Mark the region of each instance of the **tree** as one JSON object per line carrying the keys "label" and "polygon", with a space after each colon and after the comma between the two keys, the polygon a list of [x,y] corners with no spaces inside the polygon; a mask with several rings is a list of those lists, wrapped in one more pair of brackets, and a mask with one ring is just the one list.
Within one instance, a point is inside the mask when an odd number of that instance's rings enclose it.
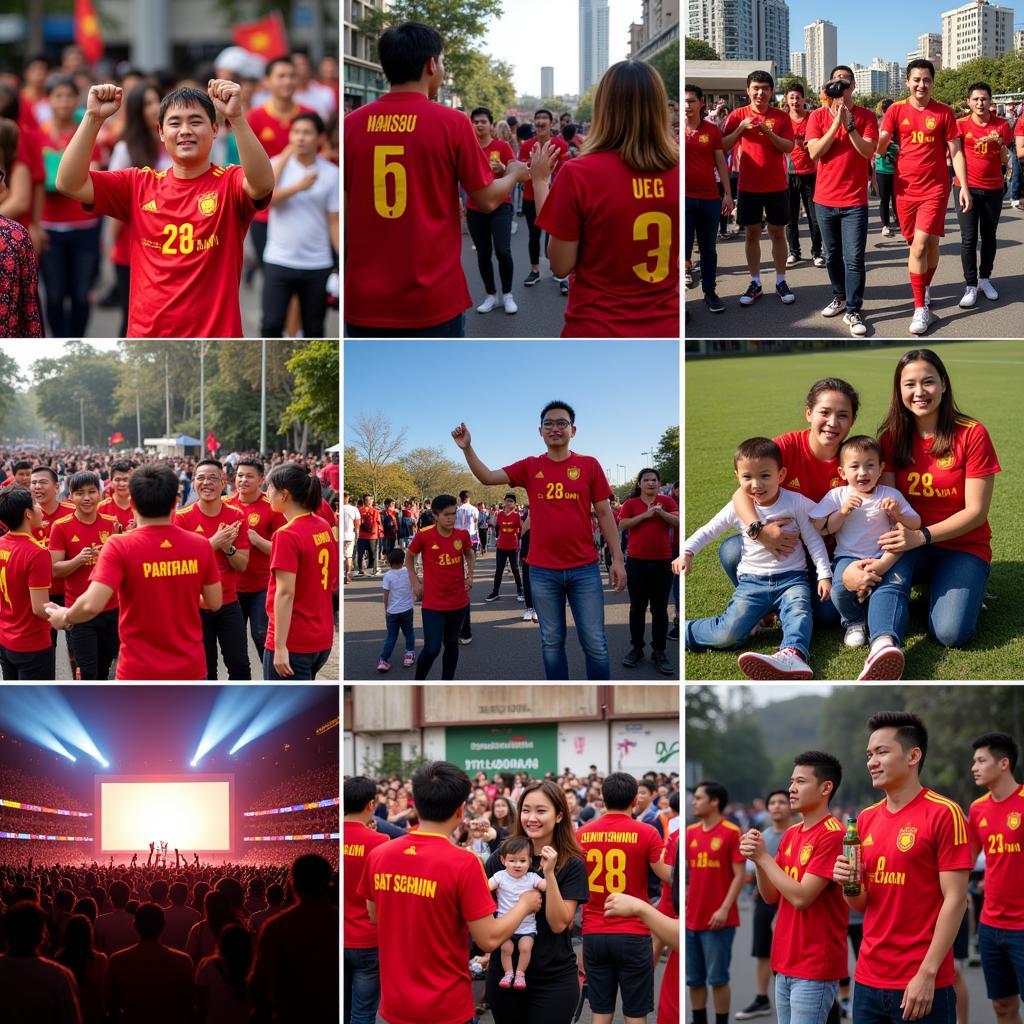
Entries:
{"label": "tree", "polygon": [[414,482],[415,489],[411,492],[421,497],[429,497],[444,493],[455,493],[465,473],[464,467],[446,458],[441,448],[416,448],[400,458],[399,462],[409,474]]}
{"label": "tree", "polygon": [[707,43],[702,40],[689,37],[685,37],[685,58],[687,61],[702,60],[712,60],[717,61],[721,59],[718,53]]}
{"label": "tree", "polygon": [[680,430],[677,425],[666,429],[659,441],[654,454],[654,468],[658,471],[663,483],[671,483],[680,479],[679,472],[679,461]]}
{"label": "tree", "polygon": [[67,342],[62,357],[36,360],[32,365],[39,415],[46,423],[55,427],[64,443],[81,443],[81,420],[85,415],[85,444],[105,447],[111,429],[131,430],[130,425],[112,419],[110,397],[117,385],[120,367],[116,353],[100,353],[90,345],[80,341]]}
{"label": "tree", "polygon": [[812,93],[804,76],[790,74],[784,77],[778,85],[778,92],[784,95],[792,88],[794,84],[798,85],[804,89],[805,98],[812,98]]}
{"label": "tree", "polygon": [[989,84],[995,94],[1024,92],[1024,51],[1011,51],[994,58],[980,58],[970,61],[955,68],[941,68],[936,73],[933,94],[936,99],[959,108],[966,107],[967,88],[975,82],[983,81]]}
{"label": "tree", "polygon": [[339,437],[338,381],[339,377],[339,341],[326,339],[311,341],[288,360],[287,368],[295,376],[291,402],[281,416],[281,429],[295,422],[306,422],[316,434],[332,442]]}
{"label": "tree", "polygon": [[594,84],[580,97],[575,114],[575,118],[576,122],[582,124],[591,121],[593,116],[593,102],[597,86]]}
{"label": "tree", "polygon": [[[679,68],[679,51],[677,43],[673,42],[658,52],[649,60],[649,64],[656,69],[663,79],[669,98],[678,100],[680,93]],[[713,58],[687,58],[690,59],[718,59],[716,54]]]}
{"label": "tree", "polygon": [[496,120],[503,118],[508,109],[515,104],[514,70],[512,66],[478,51],[472,51],[467,54],[466,67],[459,80],[453,80],[453,90],[460,99],[462,108],[468,113],[480,105],[490,109]]}
{"label": "tree", "polygon": [[372,414],[360,413],[354,424],[350,429],[354,441],[353,446],[359,460],[365,463],[370,483],[365,489],[376,498],[383,497],[384,468],[398,456],[404,444],[406,433],[405,427],[395,434],[391,423],[380,411]]}

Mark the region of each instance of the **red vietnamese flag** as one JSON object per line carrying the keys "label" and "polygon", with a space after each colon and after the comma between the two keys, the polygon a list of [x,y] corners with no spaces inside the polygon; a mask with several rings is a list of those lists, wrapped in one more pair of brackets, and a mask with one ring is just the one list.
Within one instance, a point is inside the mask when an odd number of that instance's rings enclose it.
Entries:
{"label": "red vietnamese flag", "polygon": [[275,10],[261,19],[236,25],[233,30],[233,43],[268,60],[287,55],[290,51],[283,20],[279,11]]}
{"label": "red vietnamese flag", "polygon": [[116,431],[108,440],[109,445],[113,445],[124,441],[124,436],[120,431]]}
{"label": "red vietnamese flag", "polygon": [[75,0],[74,17],[74,36],[76,45],[82,50],[85,60],[90,63],[100,60],[104,52],[104,46],[92,0]]}
{"label": "red vietnamese flag", "polygon": [[220,445],[215,436],[212,430],[208,434],[206,441],[207,450],[214,454],[219,449]]}

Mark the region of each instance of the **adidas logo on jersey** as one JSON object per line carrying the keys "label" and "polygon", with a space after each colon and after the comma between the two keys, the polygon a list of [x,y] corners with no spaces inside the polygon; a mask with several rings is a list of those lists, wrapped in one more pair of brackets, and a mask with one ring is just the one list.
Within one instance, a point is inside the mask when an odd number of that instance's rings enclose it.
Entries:
{"label": "adidas logo on jersey", "polygon": [[71,541],[74,542],[79,542],[79,538],[77,534],[72,536]]}
{"label": "adidas logo on jersey", "polygon": [[165,539],[160,545],[161,548],[170,548],[173,546],[169,540]]}
{"label": "adidas logo on jersey", "polygon": [[155,200],[151,200],[142,206],[142,210],[145,212],[151,212],[155,213],[158,212],[157,206]]}
{"label": "adidas logo on jersey", "polygon": [[535,479],[544,479],[544,477],[543,472],[539,470],[535,476]]}
{"label": "adidas logo on jersey", "polygon": [[410,846],[403,851],[403,855],[415,855],[416,851],[415,846]]}
{"label": "adidas logo on jersey", "polygon": [[901,121],[901,125],[909,126],[911,123],[909,119],[905,118]]}
{"label": "adidas logo on jersey", "polygon": [[979,823],[979,827],[987,827],[988,825],[987,819],[983,818],[982,819]]}
{"label": "adidas logo on jersey", "polygon": [[795,477],[788,482],[788,487],[791,489],[800,489],[801,485],[798,478]]}
{"label": "adidas logo on jersey", "polygon": [[435,544],[431,545],[431,550],[439,550],[439,545]]}
{"label": "adidas logo on jersey", "polygon": [[863,840],[863,846],[875,845],[873,838],[870,834]]}
{"label": "adidas logo on jersey", "polygon": [[195,531],[193,532],[198,532],[203,533],[205,532],[203,527],[201,523],[195,527]]}

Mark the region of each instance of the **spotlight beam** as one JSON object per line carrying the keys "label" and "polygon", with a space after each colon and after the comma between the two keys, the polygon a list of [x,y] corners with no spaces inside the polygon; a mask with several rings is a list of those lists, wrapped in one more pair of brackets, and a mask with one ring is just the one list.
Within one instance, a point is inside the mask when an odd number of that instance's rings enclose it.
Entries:
{"label": "spotlight beam", "polygon": [[219,692],[210,713],[194,755],[189,765],[194,768],[205,755],[245,722],[255,716],[271,695],[268,691],[274,688],[256,687],[252,688],[236,687],[222,687]]}
{"label": "spotlight beam", "polygon": [[307,686],[269,687],[273,691],[261,710],[254,716],[228,753],[233,754],[280,724],[314,704],[322,698],[322,687]]}

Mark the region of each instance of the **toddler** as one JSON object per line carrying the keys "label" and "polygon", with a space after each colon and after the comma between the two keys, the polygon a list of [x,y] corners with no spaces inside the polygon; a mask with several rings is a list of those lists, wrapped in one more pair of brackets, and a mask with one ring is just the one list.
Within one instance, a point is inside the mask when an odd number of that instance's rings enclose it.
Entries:
{"label": "toddler", "polygon": [[[534,889],[543,892],[547,884],[541,876],[530,870],[532,847],[530,840],[524,836],[514,836],[505,840],[498,852],[504,869],[495,873],[488,881],[490,889],[497,892],[498,906],[498,917],[504,916],[514,907],[522,893]],[[530,914],[524,918],[517,932],[500,946],[501,965],[505,973],[499,983],[499,987],[521,989],[526,987],[525,972],[528,968],[537,931],[536,915]],[[516,972],[512,967],[512,955],[515,948],[520,952]]]}

